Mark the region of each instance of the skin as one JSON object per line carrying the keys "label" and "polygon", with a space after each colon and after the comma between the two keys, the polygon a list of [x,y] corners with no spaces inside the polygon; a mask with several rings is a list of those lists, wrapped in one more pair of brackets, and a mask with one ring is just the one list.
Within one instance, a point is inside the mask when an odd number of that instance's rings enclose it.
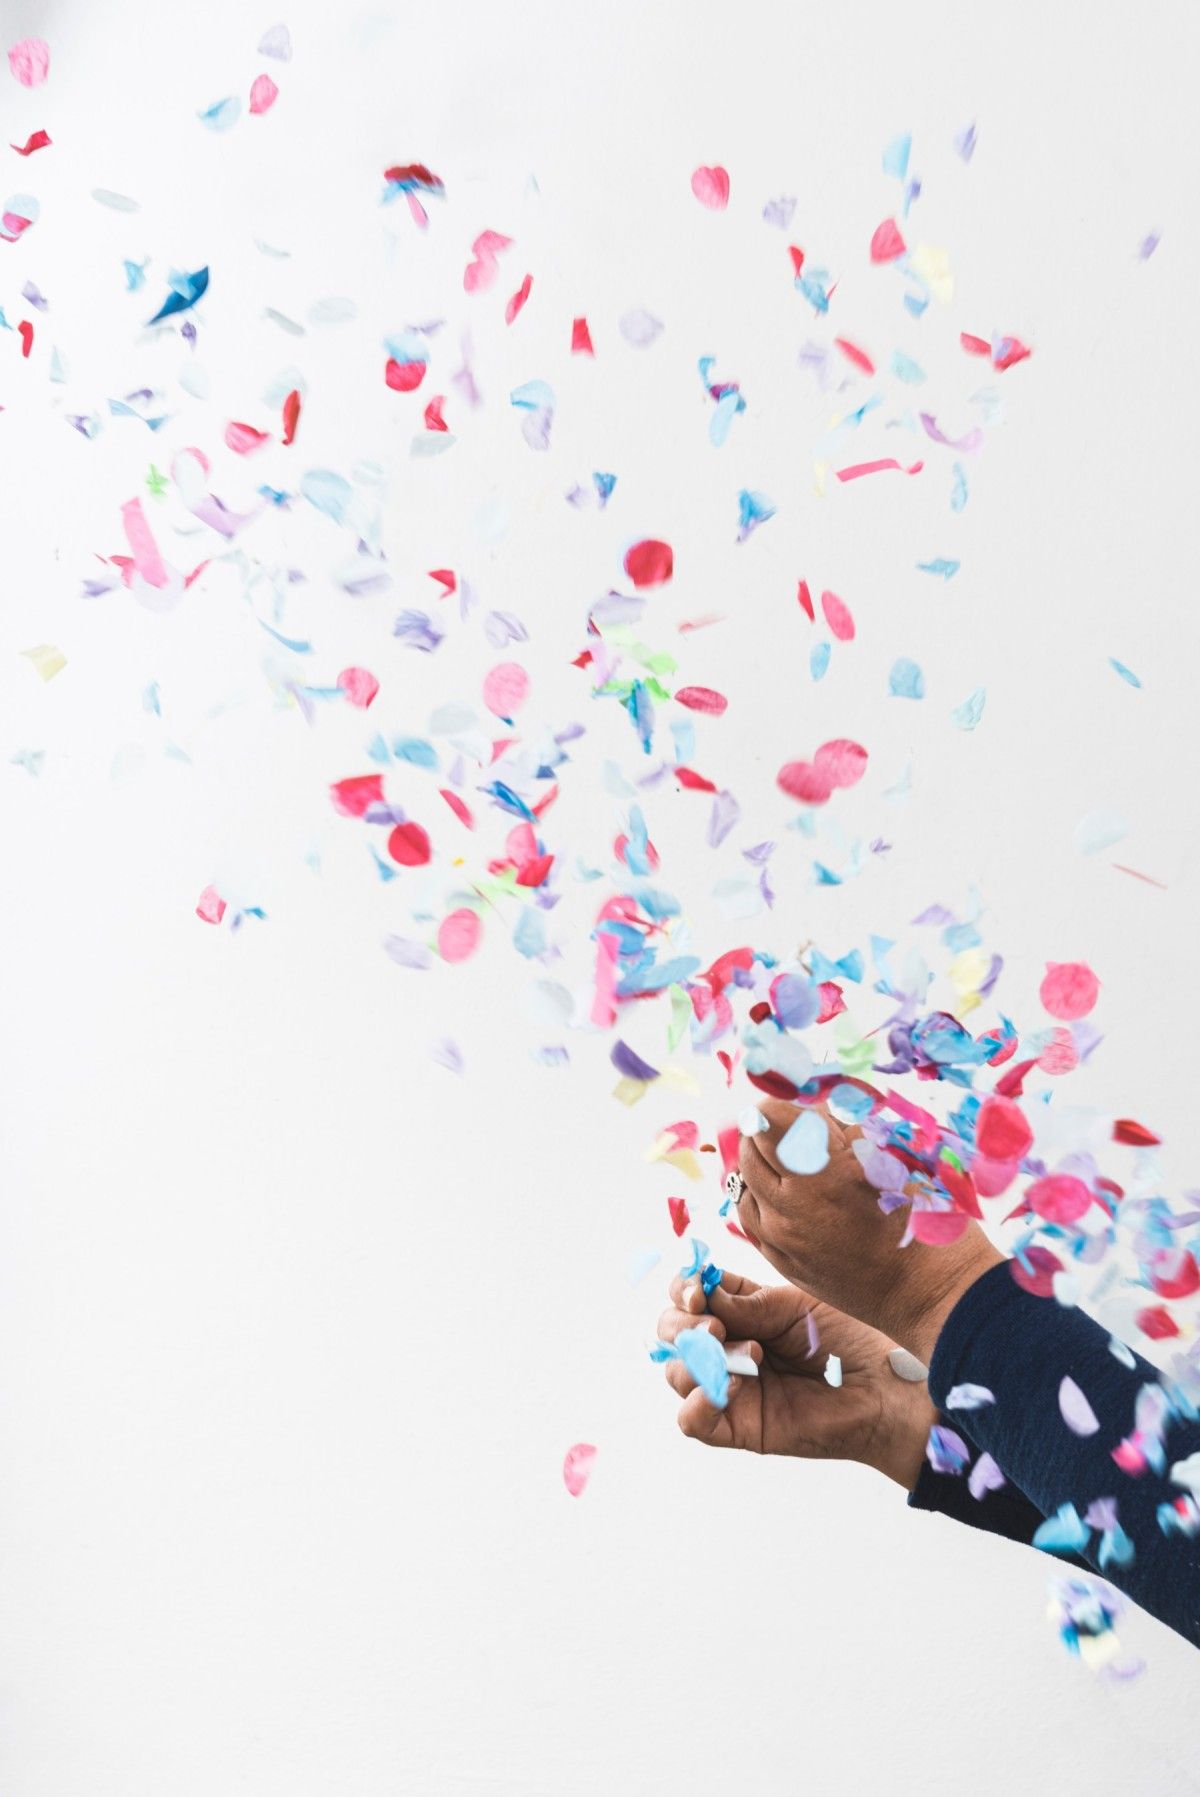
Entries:
{"label": "skin", "polygon": [[794,1104],[765,1098],[757,1106],[770,1125],[767,1132],[741,1140],[740,1171],[747,1188],[738,1207],[738,1224],[775,1268],[801,1290],[899,1343],[928,1365],[945,1319],[972,1283],[1003,1258],[973,1221],[956,1242],[934,1245],[913,1242],[901,1248],[907,1220],[907,1206],[886,1215],[879,1208],[878,1193],[865,1178],[851,1147],[860,1130],[840,1124],[825,1112],[829,1130],[829,1163],[818,1175],[789,1173],[778,1157],[778,1142],[798,1116]]}
{"label": "skin", "polygon": [[[750,1354],[760,1368],[758,1376],[731,1375],[726,1409],[715,1408],[677,1360],[665,1364],[666,1381],[683,1400],[677,1418],[682,1433],[706,1445],[814,1459],[850,1459],[875,1468],[908,1490],[917,1480],[935,1413],[925,1386],[899,1380],[886,1359],[895,1344],[878,1332],[789,1286],[763,1286],[727,1270],[706,1303],[698,1281],[676,1277],[670,1288],[672,1303],[659,1319],[658,1335],[672,1343],[682,1330],[705,1326],[730,1347]],[[842,1359],[843,1381],[839,1389],[826,1384],[823,1374],[830,1353]],[[815,1354],[811,1352],[807,1319],[811,1315],[821,1342]]]}

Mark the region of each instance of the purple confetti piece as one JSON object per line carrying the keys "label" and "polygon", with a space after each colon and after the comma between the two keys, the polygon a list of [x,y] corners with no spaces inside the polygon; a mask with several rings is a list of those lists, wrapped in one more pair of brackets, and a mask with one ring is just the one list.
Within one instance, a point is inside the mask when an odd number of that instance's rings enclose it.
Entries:
{"label": "purple confetti piece", "polygon": [[968,1488],[972,1497],[978,1501],[988,1492],[1001,1489],[1006,1483],[1005,1476],[991,1455],[985,1451],[979,1457],[968,1476]]}
{"label": "purple confetti piece", "polygon": [[419,610],[404,610],[398,616],[393,627],[393,634],[408,646],[425,653],[433,652],[443,640],[444,634],[427,613]]}
{"label": "purple confetti piece", "polygon": [[432,955],[430,950],[425,944],[396,935],[390,935],[384,939],[383,947],[393,961],[401,966],[418,970],[428,969],[432,963]]}
{"label": "purple confetti piece", "polygon": [[619,329],[624,339],[633,347],[642,348],[650,346],[662,332],[664,325],[654,315],[643,309],[635,308],[622,315],[619,321]]}
{"label": "purple confetti piece", "polygon": [[709,820],[707,838],[710,847],[715,848],[723,842],[736,825],[740,817],[741,809],[736,797],[730,791],[722,791],[714,796]]}
{"label": "purple confetti piece", "polygon": [[1066,1375],[1059,1385],[1059,1407],[1064,1421],[1075,1434],[1085,1438],[1099,1431],[1100,1424],[1086,1397],[1073,1379]]}
{"label": "purple confetti piece", "polygon": [[762,219],[768,224],[786,231],[792,222],[797,202],[794,196],[782,196],[767,202],[762,211]]}
{"label": "purple confetti piece", "polygon": [[614,1045],[610,1053],[610,1061],[623,1077],[647,1083],[659,1078],[659,1071],[642,1059],[622,1041],[618,1040]]}

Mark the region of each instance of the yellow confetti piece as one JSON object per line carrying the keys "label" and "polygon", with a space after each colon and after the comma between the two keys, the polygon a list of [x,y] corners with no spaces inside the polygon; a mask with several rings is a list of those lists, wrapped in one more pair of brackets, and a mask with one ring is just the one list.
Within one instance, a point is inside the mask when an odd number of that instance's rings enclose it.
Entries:
{"label": "yellow confetti piece", "polygon": [[953,299],[954,281],[950,268],[949,255],[946,250],[921,243],[909,251],[910,268],[929,289],[932,295],[939,303],[948,304]]}
{"label": "yellow confetti piece", "polygon": [[33,648],[20,652],[30,661],[42,680],[47,683],[67,665],[67,658],[59,648],[48,644],[40,644]]}

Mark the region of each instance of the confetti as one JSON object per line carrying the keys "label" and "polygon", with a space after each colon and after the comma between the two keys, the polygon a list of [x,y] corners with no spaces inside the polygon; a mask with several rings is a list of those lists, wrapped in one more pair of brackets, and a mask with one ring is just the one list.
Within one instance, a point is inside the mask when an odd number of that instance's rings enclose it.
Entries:
{"label": "confetti", "polygon": [[592,1475],[598,1450],[594,1445],[580,1442],[574,1444],[568,1449],[564,1458],[562,1474],[566,1489],[572,1497],[580,1496],[586,1488]]}

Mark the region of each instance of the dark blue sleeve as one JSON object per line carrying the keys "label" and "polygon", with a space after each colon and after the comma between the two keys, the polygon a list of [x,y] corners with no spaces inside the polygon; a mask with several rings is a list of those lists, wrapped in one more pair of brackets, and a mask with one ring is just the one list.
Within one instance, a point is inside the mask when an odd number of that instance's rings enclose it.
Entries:
{"label": "dark blue sleeve", "polygon": [[[1082,1311],[1027,1294],[1015,1282],[1009,1261],[985,1273],[961,1299],[943,1326],[930,1366],[929,1389],[940,1410],[954,1385],[969,1383],[990,1389],[996,1401],[969,1412],[969,1433],[1041,1515],[1050,1520],[1067,1513],[1059,1531],[1066,1547],[1073,1532],[1084,1562],[1194,1644],[1200,1643],[1200,1512],[1165,1475],[1168,1466],[1200,1451],[1200,1423],[1186,1401],[1169,1403],[1157,1369],[1135,1355],[1132,1369],[1111,1353],[1107,1333]],[[1058,1398],[1063,1377],[1070,1377],[1084,1394],[1100,1426],[1091,1435],[1076,1435],[1064,1421]],[[1143,1426],[1139,1432],[1134,1410],[1147,1386],[1159,1404],[1143,1404]],[[1144,1423],[1157,1412],[1163,1419],[1158,1429]],[[953,1503],[973,1502],[965,1491]]]}
{"label": "dark blue sleeve", "polygon": [[[1009,1480],[1001,1488],[985,1491],[978,1500],[971,1494],[966,1476],[936,1472],[926,1460],[908,1499],[909,1507],[939,1513],[968,1526],[1027,1545],[1032,1544],[1035,1532],[1046,1519],[1040,1510]],[[974,1446],[978,1447],[961,1418],[956,1416],[953,1421],[939,1415],[938,1424],[953,1428]],[[1061,1554],[1054,1557],[1068,1564],[1085,1567],[1087,1563],[1074,1554]]]}

